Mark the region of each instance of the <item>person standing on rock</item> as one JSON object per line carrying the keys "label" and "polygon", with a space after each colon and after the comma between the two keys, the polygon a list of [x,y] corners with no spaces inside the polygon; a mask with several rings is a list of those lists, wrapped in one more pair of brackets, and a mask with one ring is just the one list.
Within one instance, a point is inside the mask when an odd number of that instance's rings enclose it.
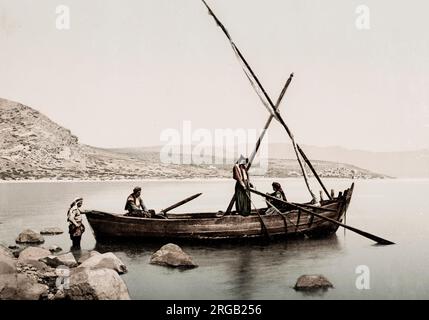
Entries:
{"label": "person standing on rock", "polygon": [[85,230],[85,228],[82,222],[81,209],[83,202],[83,198],[76,198],[71,204],[67,214],[67,220],[69,223],[69,230],[70,238],[72,241],[72,248],[80,249],[80,244],[82,235]]}

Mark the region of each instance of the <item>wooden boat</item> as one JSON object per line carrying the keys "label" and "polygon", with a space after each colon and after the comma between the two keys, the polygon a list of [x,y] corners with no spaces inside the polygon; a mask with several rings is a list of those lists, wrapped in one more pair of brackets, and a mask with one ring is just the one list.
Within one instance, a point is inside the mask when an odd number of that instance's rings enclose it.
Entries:
{"label": "wooden boat", "polygon": [[[97,211],[87,211],[86,216],[97,240],[107,239],[109,240],[131,238],[174,239],[205,239],[209,240],[255,238],[281,236],[288,237],[304,235],[309,236],[325,236],[335,233],[340,226],[382,244],[392,244],[393,242],[341,223],[345,215],[353,193],[354,184],[348,189],[340,193],[335,197],[329,193],[312,164],[300,146],[296,143],[290,130],[279,113],[278,108],[283,97],[293,77],[293,72],[286,82],[276,104],[270,98],[241,52],[231,38],[229,33],[204,0],[202,0],[207,9],[229,41],[235,54],[252,86],[269,112],[268,119],[246,166],[248,171],[258,151],[265,132],[274,118],[283,126],[291,140],[309,192],[316,203],[316,197],[310,186],[305,168],[302,162],[303,159],[327,196],[329,200],[320,200],[320,206],[314,206],[309,203],[298,204],[276,199],[275,214],[266,214],[267,208],[253,210],[249,216],[237,215],[232,209],[236,197],[231,199],[226,213],[218,212],[169,214],[168,219],[132,217]],[[255,190],[248,190],[266,198],[270,197]],[[277,206],[278,201],[282,206]],[[189,200],[185,199],[182,203]]]}
{"label": "wooden boat", "polygon": [[[266,237],[267,233],[264,229],[264,224],[270,238],[279,236],[290,237],[302,235],[313,236],[326,236],[336,232],[339,226],[303,211],[285,207],[281,214],[277,213],[265,215],[267,208],[257,209],[261,215],[260,218],[254,210],[250,216],[241,216],[232,212],[226,215],[214,212],[198,213],[169,214],[168,219],[132,217],[97,211],[86,211],[85,214],[97,240],[131,239],[136,238],[159,239],[190,239],[213,240],[251,238],[259,238]],[[299,204],[307,209],[325,217],[341,222],[343,219],[351,199],[354,185],[340,194],[331,200],[322,201],[321,206],[316,208],[308,204]]]}

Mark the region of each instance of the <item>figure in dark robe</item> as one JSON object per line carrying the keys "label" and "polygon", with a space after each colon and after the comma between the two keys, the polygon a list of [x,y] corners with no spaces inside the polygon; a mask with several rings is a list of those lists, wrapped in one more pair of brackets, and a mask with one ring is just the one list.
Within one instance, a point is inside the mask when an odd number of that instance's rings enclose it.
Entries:
{"label": "figure in dark robe", "polygon": [[245,216],[250,215],[251,211],[251,197],[249,188],[252,187],[250,183],[247,169],[248,159],[241,156],[240,158],[234,166],[233,171],[233,177],[236,181],[235,188],[235,199],[236,209],[237,213]]}

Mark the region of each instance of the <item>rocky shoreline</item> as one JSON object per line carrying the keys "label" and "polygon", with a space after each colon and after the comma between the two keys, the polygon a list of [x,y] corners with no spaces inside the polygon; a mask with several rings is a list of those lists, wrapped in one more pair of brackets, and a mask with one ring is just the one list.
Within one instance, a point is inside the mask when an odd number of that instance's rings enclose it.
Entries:
{"label": "rocky shoreline", "polygon": [[[68,130],[57,124],[36,110],[18,103],[0,98],[0,132],[2,136],[0,143],[0,181],[38,181],[42,180],[63,181],[85,180],[90,181],[104,181],[158,179],[174,179],[179,180],[196,178],[231,178],[234,159],[221,159],[207,158],[203,164],[166,163],[161,156],[161,151],[155,151],[135,152],[124,150],[98,148],[79,143],[79,139]],[[387,176],[369,171],[352,165],[334,162],[315,160],[312,164],[322,177],[345,178],[386,178]],[[252,176],[284,178],[301,176],[301,171],[296,160],[284,159],[269,159],[262,169],[255,163],[250,173]]]}
{"label": "rocky shoreline", "polygon": [[0,300],[129,300],[130,296],[126,285],[119,275],[127,271],[126,267],[112,252],[101,254],[95,251],[88,252],[77,261],[71,252],[59,255],[54,255],[46,248],[29,246],[17,254],[17,258],[12,252],[3,246],[0,250]]}
{"label": "rocky shoreline", "polygon": [[[41,234],[27,229],[20,233],[16,240],[19,245],[12,245],[8,247],[0,246],[0,300],[131,300],[126,284],[120,276],[128,272],[126,265],[112,252],[100,253],[96,251],[80,251],[61,253],[62,249],[57,246],[43,247],[44,239]],[[167,267],[188,269],[198,267],[191,257],[178,246],[170,243],[163,246],[153,254],[149,262],[151,264]],[[60,230],[56,228],[47,228],[44,233],[55,234],[60,234]]]}
{"label": "rocky shoreline", "polygon": [[[189,165],[183,165],[182,169],[176,168],[172,171],[167,168],[160,175],[160,171],[154,172],[147,172],[142,174],[138,171],[132,175],[117,173],[111,171],[94,173],[90,174],[86,173],[65,173],[48,175],[35,172],[21,172],[18,174],[5,174],[0,173],[0,182],[87,182],[97,182],[110,181],[114,182],[125,181],[130,181],[153,180],[159,181],[178,180],[209,180],[218,179],[220,180],[231,179],[230,167],[197,166]],[[320,176],[324,178],[345,179],[395,179],[392,177],[375,173],[348,165],[344,164],[331,165],[314,161],[314,165]],[[302,174],[299,168],[287,162],[294,160],[284,160],[284,165],[277,161],[276,165],[270,166],[268,170],[262,174],[257,170],[251,170],[250,174],[255,178],[302,178]],[[313,177],[312,173],[308,172],[308,177]]]}

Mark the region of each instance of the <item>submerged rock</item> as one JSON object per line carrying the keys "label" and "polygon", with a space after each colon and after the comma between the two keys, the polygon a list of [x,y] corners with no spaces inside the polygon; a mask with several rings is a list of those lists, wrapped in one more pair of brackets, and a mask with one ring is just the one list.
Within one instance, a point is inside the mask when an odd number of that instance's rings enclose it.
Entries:
{"label": "submerged rock", "polygon": [[121,274],[127,272],[127,268],[122,261],[111,252],[100,254],[97,252],[83,262],[78,268],[100,269],[107,268],[115,271]]}
{"label": "submerged rock", "polygon": [[130,300],[128,289],[124,282],[116,272],[110,269],[100,269],[78,268],[71,275],[69,288],[64,290],[66,298],[73,300]]}
{"label": "submerged rock", "polygon": [[33,244],[39,244],[44,243],[44,239],[43,236],[38,233],[35,232],[35,231],[28,229],[20,233],[16,240],[16,243]]}
{"label": "submerged rock", "polygon": [[93,250],[94,251],[88,251],[86,252],[82,255],[81,256],[78,260],[78,263],[81,264],[88,259],[94,256],[95,255],[99,255],[101,254],[97,251]]}
{"label": "submerged rock", "polygon": [[29,261],[38,261],[52,254],[51,253],[50,251],[43,248],[37,247],[29,247],[20,252],[18,259],[18,261],[25,263]]}
{"label": "submerged rock", "polygon": [[65,232],[61,229],[56,227],[49,227],[51,228],[46,228],[41,231],[40,232],[41,235],[56,235],[64,233]]}
{"label": "submerged rock", "polygon": [[54,245],[50,246],[47,249],[52,253],[57,253],[62,251],[62,248],[58,246]]}
{"label": "submerged rock", "polygon": [[153,254],[150,261],[151,264],[163,265],[165,266],[178,267],[193,268],[199,266],[194,263],[191,257],[187,254],[178,246],[174,244],[170,243],[165,245]]}
{"label": "submerged rock", "polygon": [[303,275],[298,278],[298,279],[294,287],[295,290],[300,291],[308,291],[319,290],[321,289],[326,290],[329,288],[333,288],[332,284],[327,278],[322,275]]}
{"label": "submerged rock", "polygon": [[70,268],[76,267],[78,265],[72,253],[68,253],[60,255],[59,256],[49,255],[39,260],[45,263],[49,266],[55,268],[59,266],[66,266]]}

